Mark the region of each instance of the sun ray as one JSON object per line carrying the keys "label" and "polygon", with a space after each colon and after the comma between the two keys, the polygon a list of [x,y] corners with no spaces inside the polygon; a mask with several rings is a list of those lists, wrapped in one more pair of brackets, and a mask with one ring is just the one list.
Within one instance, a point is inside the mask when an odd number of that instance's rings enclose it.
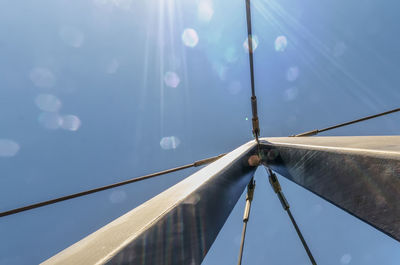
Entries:
{"label": "sun ray", "polygon": [[[339,82],[336,79],[312,60],[309,59],[315,57],[315,54],[318,54],[333,66],[340,72],[342,76],[352,82],[353,86],[350,88],[349,86],[343,87],[346,91],[361,100],[370,108],[375,110],[384,105],[382,101],[374,96],[370,88],[344,68],[342,64],[332,55],[331,48],[317,37],[309,30],[305,27],[295,18],[284,9],[280,4],[275,1],[254,1],[253,3],[256,11],[264,18],[266,23],[273,27],[278,31],[288,36],[295,36],[301,39],[305,39],[314,52],[312,54],[310,50],[304,49],[297,43],[296,38],[290,38],[290,44],[298,51],[297,55],[322,82],[327,85]],[[361,96],[359,91],[363,91]]]}

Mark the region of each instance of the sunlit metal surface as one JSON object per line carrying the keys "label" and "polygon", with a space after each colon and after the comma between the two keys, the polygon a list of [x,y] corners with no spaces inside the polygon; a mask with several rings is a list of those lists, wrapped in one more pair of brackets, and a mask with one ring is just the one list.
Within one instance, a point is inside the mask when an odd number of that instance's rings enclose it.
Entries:
{"label": "sunlit metal surface", "polygon": [[255,171],[255,166],[249,166],[249,159],[255,149],[255,141],[243,145],[155,197],[95,232],[63,251],[44,262],[43,264],[184,264],[200,264]]}
{"label": "sunlit metal surface", "polygon": [[352,136],[344,137],[262,138],[263,163],[282,175],[373,226],[400,242],[400,136]]}

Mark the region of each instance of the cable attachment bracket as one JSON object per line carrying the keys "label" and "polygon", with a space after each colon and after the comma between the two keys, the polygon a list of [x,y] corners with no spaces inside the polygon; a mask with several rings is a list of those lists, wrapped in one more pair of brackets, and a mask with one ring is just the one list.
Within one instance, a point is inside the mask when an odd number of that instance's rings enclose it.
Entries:
{"label": "cable attachment bracket", "polygon": [[242,261],[243,252],[247,225],[249,218],[251,206],[251,201],[252,203],[255,187],[255,182],[254,178],[252,178],[249,183],[247,187],[246,202],[243,219],[243,228],[242,232],[240,248],[239,250],[238,265],[241,265]]}
{"label": "cable attachment bracket", "polygon": [[283,193],[281,189],[281,187],[276,175],[268,168],[269,174],[269,181],[274,191],[277,195],[281,203],[284,210],[287,211],[290,207],[290,206]]}
{"label": "cable attachment bracket", "polygon": [[249,219],[251,204],[251,203],[253,199],[255,187],[255,181],[253,178],[248,185],[247,187],[246,202],[244,214],[243,218],[243,222],[247,222]]}
{"label": "cable attachment bracket", "polygon": [[309,258],[312,265],[317,265],[317,264],[305,240],[293,216],[290,210],[290,206],[285,197],[283,193],[279,182],[277,176],[273,173],[271,169],[266,167],[268,171],[269,175],[269,181],[274,191],[277,195],[282,205],[283,209],[287,212],[290,219],[296,231],[298,236],[301,241],[306,252]]}
{"label": "cable attachment bracket", "polygon": [[256,139],[257,143],[259,142],[258,138],[260,134],[260,130],[259,123],[257,107],[257,100],[256,96],[252,96],[251,98],[252,116],[252,121],[253,131],[252,129],[253,135]]}
{"label": "cable attachment bracket", "polygon": [[201,160],[195,161],[193,164],[194,167],[197,167],[211,163],[215,161],[224,156],[226,155],[224,154],[220,154],[220,155],[213,157]]}

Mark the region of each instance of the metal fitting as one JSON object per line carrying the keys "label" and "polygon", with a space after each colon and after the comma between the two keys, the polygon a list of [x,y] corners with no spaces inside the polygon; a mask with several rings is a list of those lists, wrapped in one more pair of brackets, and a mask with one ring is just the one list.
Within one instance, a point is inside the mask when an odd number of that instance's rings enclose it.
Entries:
{"label": "metal fitting", "polygon": [[253,199],[255,187],[255,181],[252,179],[248,185],[247,187],[246,202],[244,214],[243,218],[243,222],[247,222],[249,218],[250,212],[251,203]]}
{"label": "metal fitting", "polygon": [[269,177],[269,181],[274,191],[277,195],[281,203],[284,210],[288,210],[290,207],[290,206],[285,197],[282,191],[281,192],[281,187],[276,175],[268,167]]}

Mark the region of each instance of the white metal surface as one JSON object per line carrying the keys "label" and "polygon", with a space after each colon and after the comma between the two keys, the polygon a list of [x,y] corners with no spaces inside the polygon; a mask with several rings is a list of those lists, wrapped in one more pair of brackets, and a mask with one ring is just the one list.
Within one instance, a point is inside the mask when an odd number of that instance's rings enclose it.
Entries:
{"label": "white metal surface", "polygon": [[115,264],[200,264],[232,209],[255,171],[255,167],[249,166],[248,159],[255,148],[254,141],[243,145],[160,194],[122,216],[68,248],[47,260],[42,264],[102,264],[106,263]]}
{"label": "white metal surface", "polygon": [[282,175],[373,226],[393,238],[400,242],[400,136],[353,136],[343,137],[302,137],[262,138],[263,154],[263,163]]}

